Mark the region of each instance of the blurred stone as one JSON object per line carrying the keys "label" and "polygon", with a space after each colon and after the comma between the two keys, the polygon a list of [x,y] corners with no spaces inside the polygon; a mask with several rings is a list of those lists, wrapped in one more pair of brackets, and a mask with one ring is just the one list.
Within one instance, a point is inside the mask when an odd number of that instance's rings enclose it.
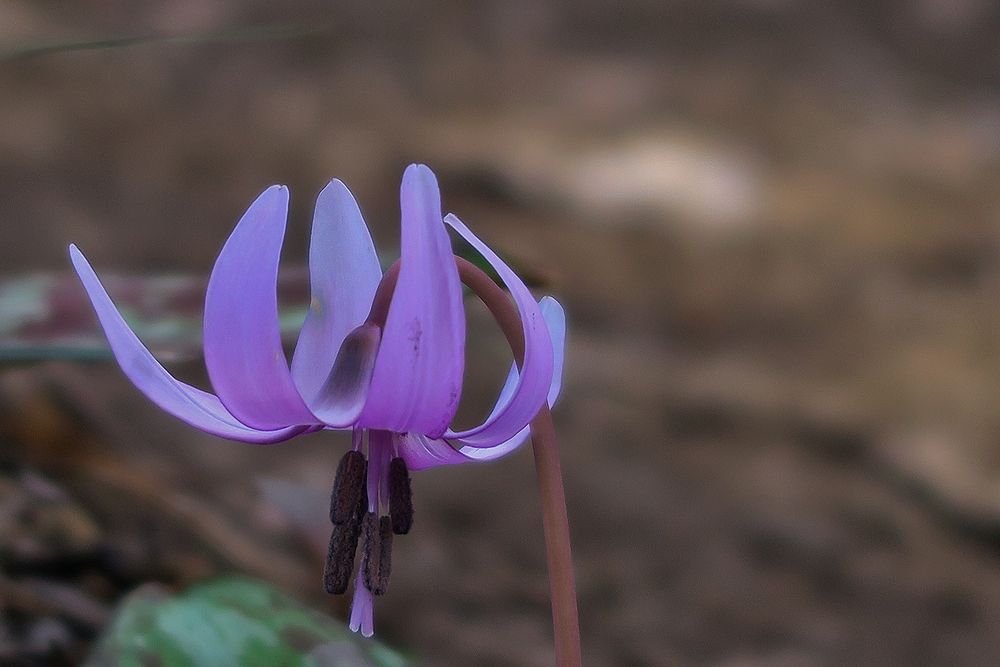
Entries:
{"label": "blurred stone", "polygon": [[64,650],[72,644],[75,638],[64,622],[52,617],[44,617],[35,622],[29,631],[24,642],[24,647],[27,652],[41,656],[46,656]]}
{"label": "blurred stone", "polygon": [[22,565],[34,562],[50,562],[60,559],[72,559],[94,553],[101,545],[102,533],[95,520],[61,488],[38,473],[26,470],[0,473],[0,561],[16,561]]}

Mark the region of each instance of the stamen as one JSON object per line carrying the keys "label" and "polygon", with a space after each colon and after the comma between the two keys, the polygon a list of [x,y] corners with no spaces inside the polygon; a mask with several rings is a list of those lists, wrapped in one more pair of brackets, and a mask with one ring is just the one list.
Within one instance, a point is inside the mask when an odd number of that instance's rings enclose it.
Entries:
{"label": "stamen", "polygon": [[391,571],[392,532],[389,517],[385,516],[379,517],[370,511],[363,519],[365,540],[362,571],[366,588],[377,596],[387,592]]}
{"label": "stamen", "polygon": [[330,511],[331,522],[336,525],[343,524],[354,518],[361,497],[366,494],[365,484],[366,480],[367,463],[361,451],[350,450],[344,456],[339,463],[331,496]]}
{"label": "stamen", "polygon": [[413,521],[413,513],[411,483],[408,470],[403,458],[397,456],[391,460],[389,468],[389,509],[393,533],[401,535],[406,534],[411,530]]}
{"label": "stamen", "polygon": [[333,526],[324,572],[324,588],[328,594],[341,594],[345,593],[353,570],[355,557],[367,505],[367,494],[362,484],[361,494],[355,506],[351,519]]}

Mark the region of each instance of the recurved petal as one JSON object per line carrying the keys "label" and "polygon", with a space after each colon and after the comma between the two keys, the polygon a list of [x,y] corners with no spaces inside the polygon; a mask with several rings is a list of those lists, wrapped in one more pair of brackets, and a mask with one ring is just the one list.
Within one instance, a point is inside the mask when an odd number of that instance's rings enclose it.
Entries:
{"label": "recurved petal", "polygon": [[460,282],[449,239],[442,218],[437,181],[430,169],[422,165],[410,165],[404,174],[401,188],[402,230],[401,268],[390,306],[366,406],[360,422],[363,426],[401,432],[415,431],[436,437],[444,432],[455,413],[459,402],[464,365],[465,321]]}
{"label": "recurved petal", "polygon": [[303,431],[303,427],[284,428],[279,430],[261,431],[246,427],[235,419],[214,395],[200,390],[175,379],[161,366],[128,326],[116,308],[87,260],[75,246],[71,244],[70,253],[72,262],[94,307],[116,359],[125,374],[148,398],[165,411],[201,430],[220,437],[252,443],[265,444],[283,441]]}
{"label": "recurved petal", "polygon": [[326,425],[333,428],[345,428],[356,423],[359,415],[364,407],[379,345],[381,331],[378,326],[367,324],[359,327],[347,335],[339,349],[334,364],[311,406],[312,412]]}
{"label": "recurved petal", "polygon": [[[464,445],[461,439],[453,441],[458,449],[441,439],[431,440],[420,436],[409,434],[400,439],[399,450],[410,469],[424,469],[444,465],[451,465],[473,461],[481,462],[499,459],[520,447],[530,435],[530,426],[526,426],[511,438],[495,446],[483,448]],[[566,322],[563,307],[552,297],[544,297],[540,302],[540,307],[552,340],[554,365],[553,374],[546,401],[550,406],[555,404],[561,390],[565,345]],[[517,366],[513,365],[493,413],[495,414],[509,398],[517,384]]]}
{"label": "recurved petal", "polygon": [[[547,395],[547,402],[550,407],[554,405],[561,389],[565,352],[566,326],[565,311],[559,302],[551,296],[545,296],[539,302],[539,308],[548,330],[552,346],[553,371],[551,381]],[[510,400],[517,385],[519,375],[517,365],[512,364],[504,385],[489,416],[494,417]]]}
{"label": "recurved petal", "polygon": [[414,433],[407,433],[400,437],[398,443],[398,452],[410,470],[420,470],[447,465],[453,465],[467,462],[471,459],[454,448],[442,439],[433,439]]}
{"label": "recurved petal", "polygon": [[291,425],[316,424],[317,420],[308,410],[293,382],[281,344],[277,307],[276,285],[280,252],[285,228],[288,204],[288,190],[282,186],[271,186],[254,201],[236,226],[217,259],[207,287],[204,326],[205,361],[211,381],[220,400],[239,421],[255,429],[271,430]]}
{"label": "recurved petal", "polygon": [[354,197],[340,180],[332,180],[317,198],[311,235],[309,264],[311,287],[311,303],[292,359],[291,372],[300,393],[315,413],[320,391],[326,382],[345,337],[365,321],[382,274],[371,236]]}
{"label": "recurved petal", "polygon": [[398,451],[410,470],[420,470],[442,466],[473,462],[483,462],[497,459],[508,454],[516,449],[525,441],[529,434],[529,427],[525,428],[506,442],[487,448],[462,447],[458,450],[442,438],[434,439],[412,433],[403,435],[399,440]]}
{"label": "recurved petal", "polygon": [[449,214],[444,220],[469,242],[495,269],[509,290],[519,311],[525,343],[523,365],[506,401],[502,397],[491,415],[479,426],[460,432],[448,431],[444,437],[461,439],[468,447],[490,447],[503,443],[514,436],[533,418],[545,400],[552,381],[553,365],[553,350],[550,336],[539,306],[521,279],[487,246],[479,239],[454,215]]}

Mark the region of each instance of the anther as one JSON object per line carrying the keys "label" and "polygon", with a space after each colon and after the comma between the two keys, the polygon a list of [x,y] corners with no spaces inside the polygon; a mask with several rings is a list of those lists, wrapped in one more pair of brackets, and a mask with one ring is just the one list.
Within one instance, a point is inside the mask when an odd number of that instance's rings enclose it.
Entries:
{"label": "anther", "polygon": [[387,592],[391,571],[391,552],[393,535],[389,518],[385,516],[380,517],[370,512],[365,515],[363,522],[363,527],[365,539],[364,548],[364,559],[362,565],[362,571],[365,587],[375,595],[383,595]]}
{"label": "anther", "polygon": [[412,527],[414,510],[413,512],[411,485],[408,469],[403,458],[397,457],[391,460],[389,468],[389,509],[393,534],[407,534]]}
{"label": "anther", "polygon": [[342,524],[354,518],[361,496],[365,495],[367,464],[363,454],[356,450],[350,450],[344,456],[339,463],[331,496],[330,509],[330,519],[333,524]]}
{"label": "anther", "polygon": [[343,522],[334,524],[330,540],[324,572],[324,589],[331,594],[342,594],[346,592],[353,569],[357,548],[368,503],[366,486],[362,485],[360,489],[359,496],[349,519]]}

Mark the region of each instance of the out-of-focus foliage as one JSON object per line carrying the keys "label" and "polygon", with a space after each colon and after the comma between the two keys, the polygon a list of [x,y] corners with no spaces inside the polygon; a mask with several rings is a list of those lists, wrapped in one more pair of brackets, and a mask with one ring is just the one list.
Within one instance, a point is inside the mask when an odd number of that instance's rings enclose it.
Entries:
{"label": "out-of-focus foliage", "polygon": [[[0,281],[0,366],[56,359],[83,360],[111,359],[111,353],[84,292],[74,275],[35,274]],[[196,358],[201,354],[202,316],[206,278],[184,275],[151,276],[101,273],[102,280],[126,319],[141,339],[159,359],[172,361]],[[292,267],[281,272],[278,285],[281,330],[286,342],[294,342],[306,314],[309,298],[308,270],[304,267]],[[477,252],[465,242],[456,243],[456,254],[482,268],[499,282],[499,278]],[[523,270],[528,285],[537,286],[544,282],[534,270]],[[522,265],[515,261],[510,264],[522,272]],[[383,266],[393,260],[382,257]]]}
{"label": "out-of-focus foliage", "polygon": [[0,49],[0,62],[5,61],[60,53],[167,44],[185,44],[232,43],[293,39],[317,36],[329,31],[330,26],[323,24],[317,25],[271,24],[196,34],[125,36],[43,42],[34,42],[23,45]]}
{"label": "out-of-focus foliage", "polygon": [[86,666],[91,667],[128,667],[155,664],[165,667],[215,667],[223,665],[280,665],[290,667],[319,667],[336,665],[346,667],[395,667],[409,664],[404,657],[374,640],[367,640],[349,631],[344,623],[308,609],[264,584],[237,578],[225,578],[196,587],[177,597],[170,597],[155,585],[140,588],[124,600],[115,618],[109,625]]}
{"label": "out-of-focus foliage", "polygon": [[[0,365],[54,359],[90,360],[111,358],[110,351],[84,292],[75,276],[37,274],[0,282]],[[112,297],[144,343],[161,359],[175,360],[195,357],[200,354],[201,334],[205,279],[191,276],[132,276],[108,274],[101,276]],[[304,269],[284,271],[279,283],[279,297],[283,306],[281,321],[283,335],[294,335],[303,321],[308,301],[308,278]]]}

